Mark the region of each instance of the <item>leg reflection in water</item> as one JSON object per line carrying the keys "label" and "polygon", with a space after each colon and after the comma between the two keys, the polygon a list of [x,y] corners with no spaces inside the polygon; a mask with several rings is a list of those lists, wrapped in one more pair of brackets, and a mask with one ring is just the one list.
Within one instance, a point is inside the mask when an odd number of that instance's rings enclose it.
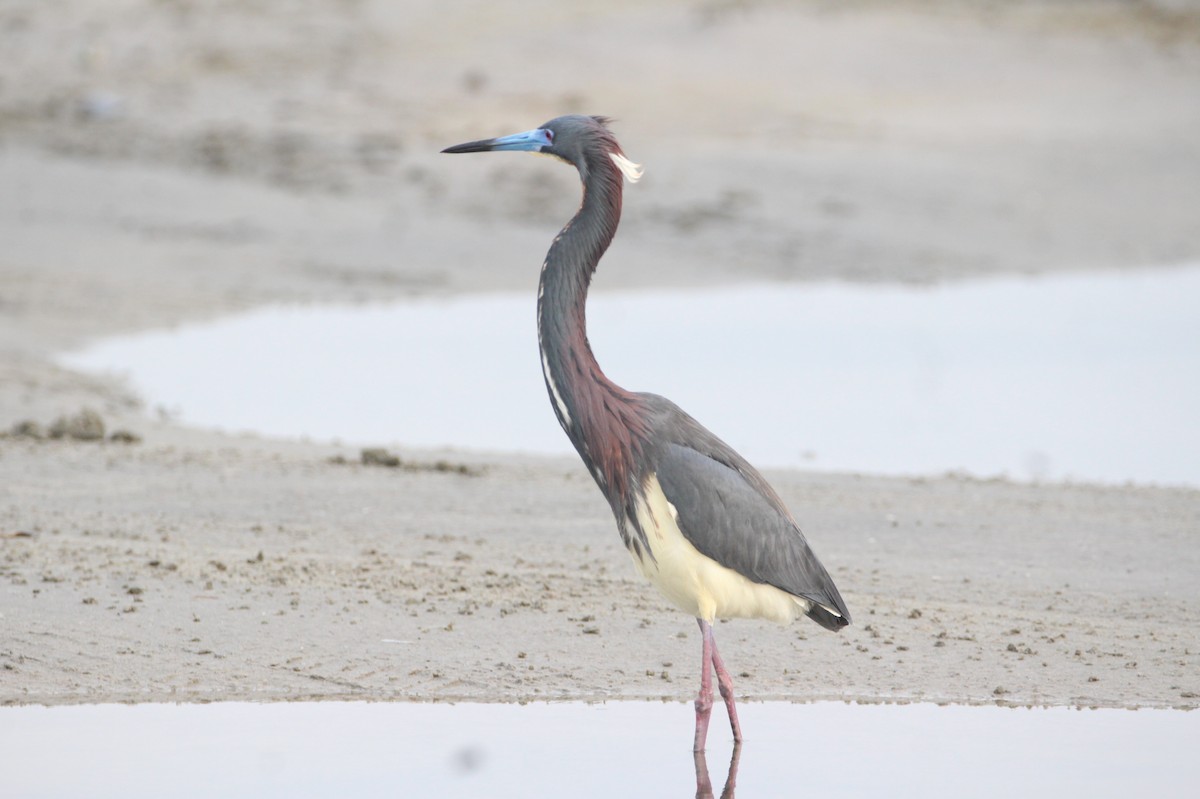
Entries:
{"label": "leg reflection in water", "polygon": [[[709,775],[708,767],[704,751],[693,751],[696,779],[696,799],[715,799]],[[734,744],[731,757],[726,781],[720,799],[735,799],[735,786],[741,747],[741,742]]]}

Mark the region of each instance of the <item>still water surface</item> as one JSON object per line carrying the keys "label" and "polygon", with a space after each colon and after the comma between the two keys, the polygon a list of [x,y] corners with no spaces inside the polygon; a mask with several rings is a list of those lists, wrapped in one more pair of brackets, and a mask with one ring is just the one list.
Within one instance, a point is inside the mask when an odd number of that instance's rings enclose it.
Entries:
{"label": "still water surface", "polygon": [[[588,310],[591,343],[608,375],[623,386],[669,396],[758,465],[925,475],[950,470],[1024,478],[1200,484],[1200,281],[1200,267],[970,282],[936,287],[854,286],[841,284],[750,286],[664,292],[594,293]],[[355,307],[270,308],[216,322],[104,341],[62,359],[70,367],[127,374],[150,405],[169,408],[189,424],[358,443],[549,453],[570,452],[548,406],[537,349],[532,292],[434,299]]]}
{"label": "still water surface", "polygon": [[[334,797],[688,797],[697,795],[697,765],[691,752],[691,707],[681,703],[444,704],[320,703],[28,707],[0,708],[0,757],[4,795],[29,799],[44,797]],[[743,703],[741,719],[748,738],[736,761],[736,794],[745,797],[937,796],[958,797],[1192,797],[1200,781],[1200,713],[1162,710],[1019,709],[963,706]],[[698,764],[719,797],[728,777],[733,751],[723,719],[714,716],[706,762]]]}

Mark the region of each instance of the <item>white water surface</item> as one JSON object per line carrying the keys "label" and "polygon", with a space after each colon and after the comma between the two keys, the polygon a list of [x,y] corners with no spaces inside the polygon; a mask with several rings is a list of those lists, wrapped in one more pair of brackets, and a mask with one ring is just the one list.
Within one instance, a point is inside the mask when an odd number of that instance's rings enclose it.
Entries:
{"label": "white water surface", "polygon": [[[1200,267],[985,280],[932,287],[829,284],[760,285],[672,291],[594,292],[588,307],[590,340],[609,377],[629,388],[667,395],[759,466],[932,475],[952,470],[1022,479],[1200,484]],[[352,443],[550,453],[571,451],[548,406],[537,349],[533,291],[526,293],[419,299],[385,305],[264,309],[215,322],[106,340],[62,358],[68,367],[126,375],[151,406],[167,408],[191,425]]]}
{"label": "white water surface", "polygon": [[[530,704],[282,703],[154,704],[0,708],[0,742],[4,795],[32,799],[84,796],[99,799],[222,797],[302,797],[590,798],[698,796],[696,771],[711,779],[712,795],[720,796],[731,766],[732,745],[720,704],[714,710],[706,760],[698,770],[692,754],[693,710],[685,703]],[[738,755],[735,795],[746,797],[1051,797],[1191,799],[1200,780],[1194,742],[1200,739],[1200,713],[1168,710],[1090,710],[917,705],[742,703],[738,706],[746,740]]]}

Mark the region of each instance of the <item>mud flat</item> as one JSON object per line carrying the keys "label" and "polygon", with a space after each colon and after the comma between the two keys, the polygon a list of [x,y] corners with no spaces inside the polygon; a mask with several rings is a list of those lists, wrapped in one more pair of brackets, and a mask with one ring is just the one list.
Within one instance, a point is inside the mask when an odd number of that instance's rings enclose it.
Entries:
{"label": "mud flat", "polygon": [[[190,430],[144,404],[122,383],[56,368],[54,354],[102,335],[158,328],[274,303],[377,300],[410,295],[530,289],[548,239],[577,200],[571,174],[546,162],[438,160],[441,145],[524,128],[568,110],[615,114],[628,153],[647,165],[647,179],[628,195],[627,220],[595,289],[825,279],[928,283],[1010,273],[1154,267],[1200,260],[1194,210],[1200,206],[1200,53],[1194,4],[1018,4],[1003,12],[967,4],[873,4],[851,14],[816,5],[641,4],[548,14],[451,14],[441,4],[319,3],[303,18],[269,3],[202,12],[188,3],[128,2],[120,5],[9,3],[0,14],[0,47],[10,64],[0,86],[0,423],[0,582],[0,701],[7,704],[346,698],[490,700],[690,697],[698,658],[693,626],[636,579],[594,485],[574,460],[391,447],[400,465],[363,464],[357,447]],[[857,623],[837,637],[811,626],[723,625],[722,647],[743,695],[757,699],[829,699],[1196,708],[1200,695],[1200,491],[1186,487],[1023,484],[953,475],[898,478],[793,471],[771,475],[845,593]],[[88,408],[105,424],[104,440],[32,435]],[[488,68],[513,53],[525,53],[509,71]],[[603,76],[588,71],[615,52]]]}

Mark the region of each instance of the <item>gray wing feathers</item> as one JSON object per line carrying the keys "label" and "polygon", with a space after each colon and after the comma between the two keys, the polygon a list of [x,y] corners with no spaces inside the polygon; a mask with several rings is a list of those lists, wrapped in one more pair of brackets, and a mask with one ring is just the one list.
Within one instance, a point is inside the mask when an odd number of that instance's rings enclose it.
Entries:
{"label": "gray wing feathers", "polygon": [[843,619],[813,618],[827,627],[831,623],[841,626],[849,622],[849,613],[833,581],[810,548],[796,524],[766,482],[739,456],[713,437],[710,442],[727,450],[709,455],[683,444],[666,444],[658,454],[655,472],[667,499],[675,506],[683,535],[703,554],[757,582],[769,584],[838,612]]}

